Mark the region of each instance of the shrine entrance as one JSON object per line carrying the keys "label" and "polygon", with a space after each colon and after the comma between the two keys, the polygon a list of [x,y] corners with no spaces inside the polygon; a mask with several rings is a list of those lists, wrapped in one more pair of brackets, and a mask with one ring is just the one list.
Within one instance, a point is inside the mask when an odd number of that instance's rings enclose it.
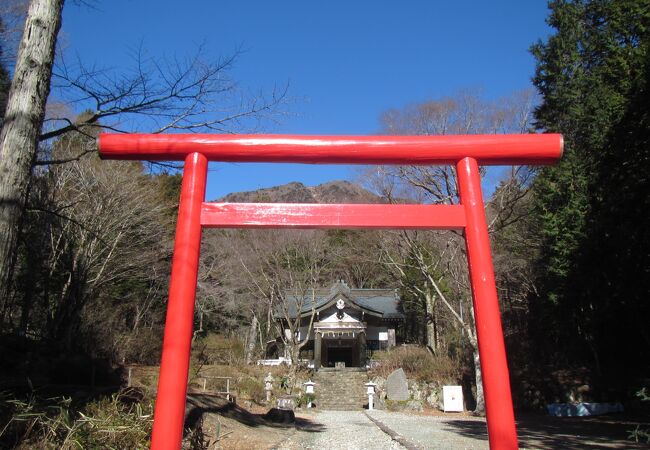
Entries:
{"label": "shrine entrance", "polygon": [[358,354],[353,356],[353,348],[350,342],[347,342],[348,346],[341,346],[341,341],[331,340],[326,340],[324,346],[323,357],[326,359],[323,365],[326,367],[359,367],[358,358]]}
{"label": "shrine entrance", "polygon": [[317,332],[316,343],[314,356],[315,368],[323,367],[330,368],[358,367],[365,368],[366,364],[366,346],[365,331],[361,330],[354,332],[346,332],[319,330]]}
{"label": "shrine entrance", "polygon": [[[202,227],[239,228],[425,229],[453,229],[462,231],[465,238],[486,407],[489,442],[492,449],[518,449],[508,370],[481,186],[480,165],[539,165],[555,163],[563,154],[563,138],[557,134],[422,136],[309,136],[162,134],[145,135],[101,134],[98,141],[100,157],[110,159],[185,162],[174,247],[161,365],[152,436],[152,449],[180,449],[182,440]],[[456,170],[460,203],[447,205],[379,204],[270,204],[206,203],[205,196],[208,162],[242,162],[385,165],[454,165]]]}

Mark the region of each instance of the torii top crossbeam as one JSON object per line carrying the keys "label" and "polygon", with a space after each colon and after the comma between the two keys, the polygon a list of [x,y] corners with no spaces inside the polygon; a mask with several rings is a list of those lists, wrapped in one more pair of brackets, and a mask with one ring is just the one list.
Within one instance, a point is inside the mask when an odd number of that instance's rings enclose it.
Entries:
{"label": "torii top crossbeam", "polygon": [[561,157],[563,146],[562,136],[558,134],[492,135],[401,136],[307,136],[285,135],[225,135],[191,134],[101,134],[99,140],[100,155],[107,159],[164,161],[182,161],[189,153],[198,152],[205,156],[208,161],[329,164],[421,165],[453,165],[463,158],[468,157],[476,159],[479,165],[538,165],[553,164]]}
{"label": "torii top crossbeam", "polygon": [[[366,228],[459,229],[464,230],[485,399],[490,449],[518,449],[506,356],[481,188],[479,165],[536,165],[553,164],[562,156],[563,138],[559,134],[421,136],[303,136],[175,134],[163,135],[132,134],[128,135],[103,134],[98,138],[101,158],[129,160],[185,161],[172,265],[161,365],[152,436],[152,449],[180,449],[182,439],[201,233],[203,227],[244,228]],[[208,161],[331,164],[418,165],[454,165],[456,169],[460,201],[458,205],[342,205],[206,203],[205,195]]]}

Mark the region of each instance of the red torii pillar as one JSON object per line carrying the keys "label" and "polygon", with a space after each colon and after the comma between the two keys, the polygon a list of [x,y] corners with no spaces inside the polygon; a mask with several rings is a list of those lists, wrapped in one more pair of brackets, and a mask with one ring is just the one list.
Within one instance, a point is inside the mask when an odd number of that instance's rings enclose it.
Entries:
{"label": "red torii pillar", "polygon": [[[201,234],[202,227],[254,228],[463,229],[465,235],[485,398],[490,449],[518,449],[504,342],[480,181],[479,165],[546,165],[555,163],[563,153],[563,138],[557,134],[438,136],[359,136],[193,135],[100,134],[99,153],[103,159],[166,161],[185,161],[174,250],[161,365],[152,436],[152,450],[179,449],[182,440]],[[333,164],[416,165],[456,165],[461,205],[375,205],[266,204],[204,203],[208,161]]]}

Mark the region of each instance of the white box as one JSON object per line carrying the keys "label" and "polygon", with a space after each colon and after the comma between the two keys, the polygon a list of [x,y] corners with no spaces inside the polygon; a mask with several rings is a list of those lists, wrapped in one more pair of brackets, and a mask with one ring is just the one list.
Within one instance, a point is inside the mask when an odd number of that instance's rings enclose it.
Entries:
{"label": "white box", "polygon": [[462,386],[443,386],[443,408],[444,412],[462,412],[464,411]]}

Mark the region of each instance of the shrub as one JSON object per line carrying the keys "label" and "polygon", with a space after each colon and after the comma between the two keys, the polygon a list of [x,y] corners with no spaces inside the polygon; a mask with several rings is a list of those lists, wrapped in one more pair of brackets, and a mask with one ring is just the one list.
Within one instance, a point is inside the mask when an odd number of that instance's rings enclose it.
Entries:
{"label": "shrub", "polygon": [[135,333],[131,333],[121,336],[117,344],[120,348],[115,352],[121,355],[121,360],[131,363],[146,364],[154,365],[159,364],[162,346],[162,341],[163,331],[162,327],[143,327]]}
{"label": "shrub", "polygon": [[306,393],[302,392],[300,396],[297,397],[296,402],[296,406],[302,407],[306,407],[310,402],[315,403],[316,398],[316,394],[314,393]]}
{"label": "shrub", "polygon": [[211,333],[197,339],[193,344],[193,359],[202,364],[212,365],[215,364],[225,364],[229,365],[242,363],[245,358],[245,351],[243,343],[240,339],[226,337],[220,334]]}
{"label": "shrub", "polygon": [[247,397],[251,400],[256,403],[261,404],[265,401],[266,397],[266,393],[264,387],[264,383],[262,379],[254,378],[250,377],[246,377],[238,381],[237,386],[237,390],[240,397]]}
{"label": "shrub", "polygon": [[419,381],[428,382],[438,381],[443,382],[457,382],[461,373],[461,369],[459,364],[446,355],[433,355],[425,348],[414,346],[401,346],[384,351],[376,352],[372,357],[379,362],[379,365],[371,370],[371,376],[376,376],[387,377],[390,373],[399,368],[403,369],[409,378],[413,378]]}
{"label": "shrub", "polygon": [[[650,444],[650,429],[645,429],[641,428],[641,425],[637,425],[636,429],[630,431],[629,439],[634,439],[638,443],[644,441]],[[646,402],[650,401],[650,397],[647,392],[645,387],[638,391],[635,395],[641,399],[641,401]]]}

